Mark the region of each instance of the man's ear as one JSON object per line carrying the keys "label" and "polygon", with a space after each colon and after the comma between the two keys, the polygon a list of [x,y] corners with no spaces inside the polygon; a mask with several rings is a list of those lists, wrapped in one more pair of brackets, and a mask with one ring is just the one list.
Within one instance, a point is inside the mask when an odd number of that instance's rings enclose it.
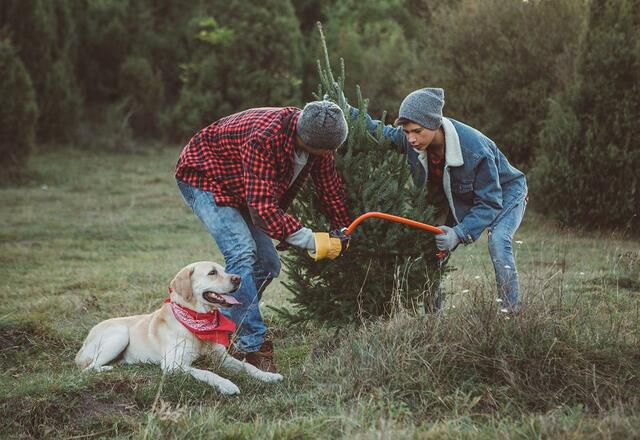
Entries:
{"label": "man's ear", "polygon": [[193,296],[191,280],[191,276],[195,268],[188,266],[179,271],[170,284],[170,289],[176,292],[188,301]]}

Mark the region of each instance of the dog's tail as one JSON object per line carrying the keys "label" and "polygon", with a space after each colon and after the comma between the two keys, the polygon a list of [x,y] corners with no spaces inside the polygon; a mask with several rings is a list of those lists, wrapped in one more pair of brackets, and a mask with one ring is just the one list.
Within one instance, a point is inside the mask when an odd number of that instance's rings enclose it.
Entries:
{"label": "dog's tail", "polygon": [[81,352],[79,352],[76,356],[75,361],[76,365],[81,369],[83,370],[87,368],[91,363],[92,359],[87,357],[83,357]]}
{"label": "dog's tail", "polygon": [[75,357],[75,364],[80,368],[84,370],[90,365],[93,360],[93,356],[90,355],[87,349],[87,341],[85,341],[83,345],[78,352]]}

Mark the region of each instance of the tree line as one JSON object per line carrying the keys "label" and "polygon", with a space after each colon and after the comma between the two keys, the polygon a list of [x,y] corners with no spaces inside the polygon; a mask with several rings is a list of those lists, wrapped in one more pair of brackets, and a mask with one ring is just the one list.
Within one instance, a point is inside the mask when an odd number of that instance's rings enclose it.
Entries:
{"label": "tree line", "polygon": [[497,142],[513,163],[528,172],[533,205],[568,224],[613,226],[638,231],[640,144],[634,137],[640,126],[640,0],[458,0],[447,2],[428,0],[267,0],[256,2],[226,0],[4,0],[0,5],[0,159],[7,177],[19,173],[31,152],[68,144],[80,148],[125,149],[145,138],[183,144],[198,129],[229,113],[255,106],[302,106],[317,91],[320,48],[315,22],[323,21],[333,62],[343,57],[350,73],[346,86],[348,98],[355,99],[355,85],[359,83],[365,95],[371,97],[370,111],[379,117],[385,109],[392,120],[403,97],[412,90],[429,85],[446,89],[445,114],[477,127]]}

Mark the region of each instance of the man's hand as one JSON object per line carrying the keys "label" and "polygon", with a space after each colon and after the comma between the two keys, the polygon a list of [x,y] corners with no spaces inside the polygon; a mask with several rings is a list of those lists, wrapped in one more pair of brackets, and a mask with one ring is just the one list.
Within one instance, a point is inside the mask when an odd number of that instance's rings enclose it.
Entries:
{"label": "man's hand", "polygon": [[444,233],[435,236],[436,244],[437,248],[442,251],[446,251],[451,252],[456,248],[460,241],[460,240],[453,228],[446,226],[438,226]]}
{"label": "man's hand", "polygon": [[347,228],[343,226],[343,228],[330,231],[329,235],[333,238],[338,238],[341,243],[341,251],[340,256],[344,256],[349,247],[351,236],[345,234]]}
{"label": "man's hand", "polygon": [[303,227],[285,239],[288,243],[308,250],[309,255],[317,261],[324,259],[333,259],[344,255],[349,245],[350,237],[344,234],[345,228],[339,230],[335,230],[328,233],[324,232],[312,232],[310,228]]}
{"label": "man's hand", "polygon": [[333,259],[344,255],[349,245],[350,237],[344,234],[345,227],[341,230],[334,230],[328,233],[317,232],[313,234],[315,241],[315,251],[309,251],[309,255],[317,261],[324,259]]}

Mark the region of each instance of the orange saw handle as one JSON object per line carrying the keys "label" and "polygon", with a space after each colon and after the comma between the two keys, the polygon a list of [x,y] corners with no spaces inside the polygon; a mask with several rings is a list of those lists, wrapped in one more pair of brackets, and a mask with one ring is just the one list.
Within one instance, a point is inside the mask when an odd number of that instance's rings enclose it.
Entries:
{"label": "orange saw handle", "polygon": [[357,226],[365,220],[369,218],[378,218],[403,224],[437,234],[442,234],[445,232],[441,229],[431,225],[419,222],[402,217],[380,212],[368,212],[356,218],[348,227],[344,233],[346,235],[351,235]]}
{"label": "orange saw handle", "polygon": [[[356,218],[346,229],[343,233],[348,236],[352,234],[356,227],[365,220],[371,218],[378,218],[403,224],[437,234],[444,234],[443,230],[434,226],[398,216],[393,215],[380,212],[368,212]],[[439,251],[437,255],[438,259],[441,260],[446,256],[446,251]]]}

